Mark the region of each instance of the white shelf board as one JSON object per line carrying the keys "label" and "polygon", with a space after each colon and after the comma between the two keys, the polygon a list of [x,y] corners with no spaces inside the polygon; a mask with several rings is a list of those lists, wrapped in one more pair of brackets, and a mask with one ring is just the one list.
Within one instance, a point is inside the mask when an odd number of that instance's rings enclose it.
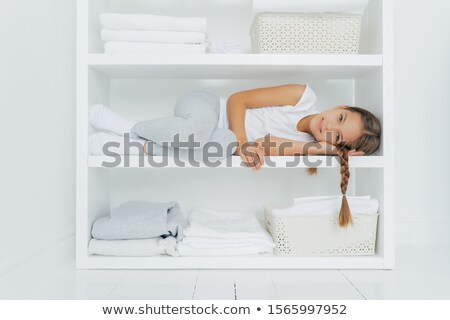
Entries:
{"label": "white shelf board", "polygon": [[383,257],[378,255],[366,256],[313,257],[301,257],[279,256],[272,254],[260,254],[262,255],[244,256],[206,256],[200,257],[174,257],[165,255],[150,257],[119,257],[90,255],[86,257],[85,261],[78,264],[77,268],[110,269],[342,269],[385,269]]}
{"label": "white shelf board", "polygon": [[272,78],[278,76],[306,76],[310,78],[339,79],[346,79],[355,78],[382,66],[382,55],[315,55],[279,54],[181,54],[153,55],[128,55],[106,54],[89,54],[87,59],[89,67],[99,71],[110,78],[177,78],[200,79],[221,79]]}
{"label": "white shelf board", "polygon": [[[226,159],[210,159],[210,164],[203,162],[191,162],[185,161],[183,167],[171,157],[157,156],[122,156],[120,163],[114,166],[119,168],[240,168],[249,169],[242,164],[241,158],[237,156],[233,156]],[[337,157],[327,156],[271,156],[266,158],[266,162],[263,168],[273,169],[290,168],[306,168],[310,167],[329,168],[339,167],[339,162]],[[349,157],[349,164],[350,168],[383,168],[384,164],[384,160],[383,156],[359,156],[359,157]],[[88,161],[88,166],[93,168],[112,167],[106,164],[112,164],[116,159],[106,156],[89,156]]]}

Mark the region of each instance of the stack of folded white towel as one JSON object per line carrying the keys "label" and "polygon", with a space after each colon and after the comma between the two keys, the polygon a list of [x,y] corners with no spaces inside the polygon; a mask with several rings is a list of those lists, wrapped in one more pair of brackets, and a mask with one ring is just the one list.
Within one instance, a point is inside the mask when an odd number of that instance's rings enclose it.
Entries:
{"label": "stack of folded white towel", "polygon": [[102,39],[105,43],[105,53],[132,54],[157,54],[180,53],[184,54],[197,53],[205,53],[207,48],[207,20],[203,17],[177,17],[156,15],[136,14],[126,14],[107,13],[99,15],[102,26],[101,35]]}
{"label": "stack of folded white towel", "polygon": [[146,256],[165,255],[177,256],[176,246],[177,240],[181,240],[183,236],[182,231],[186,222],[180,210],[178,203],[174,202],[151,203],[139,201],[129,201],[111,210],[110,215],[98,218],[94,221],[91,233],[93,238],[89,242],[89,254],[116,256]]}
{"label": "stack of folded white towel", "polygon": [[[340,210],[342,198],[341,194],[336,196],[321,196],[309,197],[295,198],[292,206],[272,210],[273,215],[294,215],[292,216],[301,215],[338,215]],[[364,196],[347,196],[349,207],[352,214],[378,214],[379,204],[378,199],[372,198],[368,195]]]}
{"label": "stack of folded white towel", "polygon": [[248,255],[266,253],[272,253],[275,245],[270,235],[261,225],[253,212],[227,211],[215,211],[198,207],[193,209],[189,217],[189,226],[183,230],[184,238],[177,245],[177,249],[180,256],[197,256]]}

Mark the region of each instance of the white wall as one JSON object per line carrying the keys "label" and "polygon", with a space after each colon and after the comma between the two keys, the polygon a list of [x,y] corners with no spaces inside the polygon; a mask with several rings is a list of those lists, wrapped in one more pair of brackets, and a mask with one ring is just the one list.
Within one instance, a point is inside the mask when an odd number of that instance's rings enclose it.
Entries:
{"label": "white wall", "polygon": [[450,2],[446,0],[423,1],[419,0],[395,0],[395,96],[396,148],[397,240],[402,243],[450,243],[450,169],[449,165],[450,111]]}
{"label": "white wall", "polygon": [[[0,130],[1,143],[0,156],[0,274],[5,273],[35,256],[56,248],[54,244],[62,245],[74,235],[75,215],[75,0],[54,0],[26,1],[2,0],[0,8]],[[75,251],[70,245],[64,252],[73,256]],[[52,260],[53,265],[48,265],[46,270],[51,270],[54,264]]]}
{"label": "white wall", "polygon": [[[0,215],[0,271],[49,248],[50,244],[59,243],[73,235],[75,220],[75,159],[75,0],[46,0],[22,2],[3,0],[0,12],[0,37],[1,41],[0,62],[0,132],[2,139],[0,162]],[[396,0],[395,61],[396,88],[397,198],[398,243],[449,242],[450,227],[449,210],[450,168],[447,164],[449,131],[450,41],[447,33],[450,28],[450,3],[445,0],[422,1]]]}

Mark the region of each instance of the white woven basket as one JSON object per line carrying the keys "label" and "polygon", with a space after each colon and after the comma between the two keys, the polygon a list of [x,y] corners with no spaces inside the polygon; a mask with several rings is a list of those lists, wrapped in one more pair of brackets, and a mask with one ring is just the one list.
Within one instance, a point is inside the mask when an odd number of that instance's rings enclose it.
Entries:
{"label": "white woven basket", "polygon": [[250,32],[253,53],[294,54],[357,54],[359,50],[359,46],[362,16],[353,14],[281,13],[260,13],[255,16],[252,24]]}
{"label": "white woven basket", "polygon": [[278,216],[272,213],[273,209],[286,207],[285,206],[267,205],[265,208],[265,217],[267,230],[270,232],[276,245],[274,253],[278,255],[293,256],[341,256],[364,255],[373,255],[375,252],[378,214],[369,215],[363,214],[353,214],[354,224],[344,228],[340,227],[338,223],[338,217],[323,215]]}

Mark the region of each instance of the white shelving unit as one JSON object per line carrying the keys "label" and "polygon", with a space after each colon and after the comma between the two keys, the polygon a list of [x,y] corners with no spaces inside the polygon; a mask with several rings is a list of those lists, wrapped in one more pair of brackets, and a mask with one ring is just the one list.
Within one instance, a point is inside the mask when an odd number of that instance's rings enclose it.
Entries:
{"label": "white shelving unit", "polygon": [[[388,0],[370,0],[363,21],[359,55],[264,55],[250,54],[250,40],[248,33],[253,17],[250,0],[229,1],[177,0],[78,0],[77,37],[77,229],[77,268],[148,268],[165,269],[188,268],[336,268],[391,269],[394,265],[395,196],[394,191],[393,46],[393,2]],[[351,176],[349,194],[361,195],[368,194],[380,200],[380,214],[375,256],[323,257],[283,257],[271,255],[220,257],[124,257],[90,256],[87,249],[93,220],[108,213],[111,208],[127,200],[166,201],[178,201],[185,213],[197,205],[220,209],[254,209],[261,213],[263,204],[285,202],[304,195],[339,194],[339,165],[335,157],[269,157],[273,164],[256,173],[242,166],[238,156],[219,162],[216,168],[208,168],[203,164],[179,168],[170,158],[164,168],[156,167],[136,156],[129,159],[129,163],[122,162],[115,168],[105,168],[108,157],[89,155],[87,139],[92,130],[88,123],[88,107],[96,102],[108,105],[121,114],[135,120],[171,115],[175,99],[188,90],[201,89],[222,95],[250,88],[283,84],[286,83],[309,83],[319,97],[318,108],[325,109],[341,104],[357,105],[369,109],[380,118],[383,126],[382,145],[375,155],[350,158]],[[104,12],[141,13],[181,16],[206,16],[208,20],[208,35],[210,40],[233,39],[241,42],[247,50],[247,54],[165,55],[108,55],[103,53],[100,32],[99,14]],[[317,176],[307,176],[305,168],[318,161],[320,170]],[[163,157],[153,157],[156,164],[163,161]]]}

